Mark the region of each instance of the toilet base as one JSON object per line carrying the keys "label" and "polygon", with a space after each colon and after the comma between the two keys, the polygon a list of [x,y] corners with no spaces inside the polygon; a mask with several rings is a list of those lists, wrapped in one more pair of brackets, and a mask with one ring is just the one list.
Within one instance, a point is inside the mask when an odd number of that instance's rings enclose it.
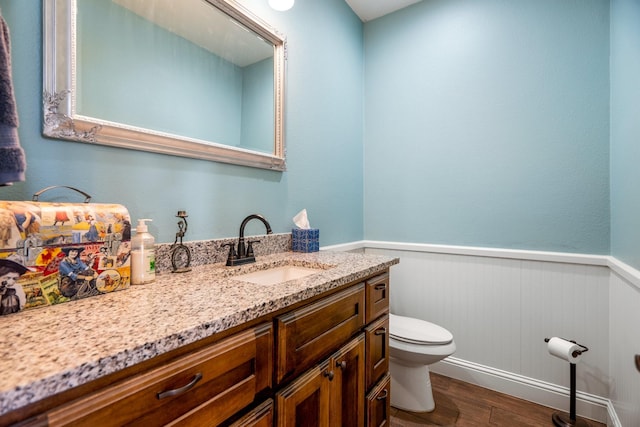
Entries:
{"label": "toilet base", "polygon": [[390,357],[391,387],[391,406],[395,408],[412,412],[429,412],[434,411],[435,407],[428,365],[402,363],[403,361]]}

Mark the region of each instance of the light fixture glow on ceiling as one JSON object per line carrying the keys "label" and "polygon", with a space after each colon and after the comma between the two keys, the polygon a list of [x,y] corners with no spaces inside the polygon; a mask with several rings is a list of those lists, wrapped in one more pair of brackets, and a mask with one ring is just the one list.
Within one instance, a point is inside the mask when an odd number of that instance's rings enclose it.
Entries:
{"label": "light fixture glow on ceiling", "polygon": [[294,0],[268,0],[268,2],[269,6],[275,10],[280,11],[284,11],[288,10],[293,7],[294,3]]}

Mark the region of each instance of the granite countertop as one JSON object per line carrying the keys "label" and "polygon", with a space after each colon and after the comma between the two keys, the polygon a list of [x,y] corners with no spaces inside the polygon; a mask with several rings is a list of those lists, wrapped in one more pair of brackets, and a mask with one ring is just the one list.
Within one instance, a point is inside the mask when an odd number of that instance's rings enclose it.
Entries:
{"label": "granite countertop", "polygon": [[[191,272],[180,274],[158,274],[155,282],[91,298],[0,317],[0,373],[0,415],[10,411],[120,370],[304,300],[348,283],[382,271],[398,262],[397,258],[341,252],[322,251],[308,254],[287,252],[257,257],[257,263],[236,267],[226,267],[222,264],[212,264],[193,268]],[[232,279],[235,275],[276,266],[290,264],[325,269],[319,273],[299,279],[273,285],[259,285]]]}

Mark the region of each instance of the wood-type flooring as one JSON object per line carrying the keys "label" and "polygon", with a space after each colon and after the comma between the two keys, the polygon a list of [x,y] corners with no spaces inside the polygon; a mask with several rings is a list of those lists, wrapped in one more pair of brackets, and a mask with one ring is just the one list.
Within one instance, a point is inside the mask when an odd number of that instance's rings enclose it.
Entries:
{"label": "wood-type flooring", "polygon": [[[501,426],[536,427],[553,426],[552,415],[557,410],[451,378],[431,373],[431,379],[436,408],[432,413],[411,413],[392,408],[390,427],[449,426]],[[606,425],[592,420],[586,420],[591,427],[606,427]],[[569,399],[567,396],[567,407],[564,412],[569,411]]]}

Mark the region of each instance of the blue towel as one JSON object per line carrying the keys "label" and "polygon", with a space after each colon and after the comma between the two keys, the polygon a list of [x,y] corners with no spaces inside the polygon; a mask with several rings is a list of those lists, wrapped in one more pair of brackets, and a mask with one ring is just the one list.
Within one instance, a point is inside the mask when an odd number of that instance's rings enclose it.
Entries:
{"label": "blue towel", "polygon": [[11,68],[10,36],[8,27],[3,17],[0,16],[0,132],[0,186],[12,185],[13,182],[24,181],[26,166],[25,154],[20,145],[17,129],[19,124],[13,87]]}

